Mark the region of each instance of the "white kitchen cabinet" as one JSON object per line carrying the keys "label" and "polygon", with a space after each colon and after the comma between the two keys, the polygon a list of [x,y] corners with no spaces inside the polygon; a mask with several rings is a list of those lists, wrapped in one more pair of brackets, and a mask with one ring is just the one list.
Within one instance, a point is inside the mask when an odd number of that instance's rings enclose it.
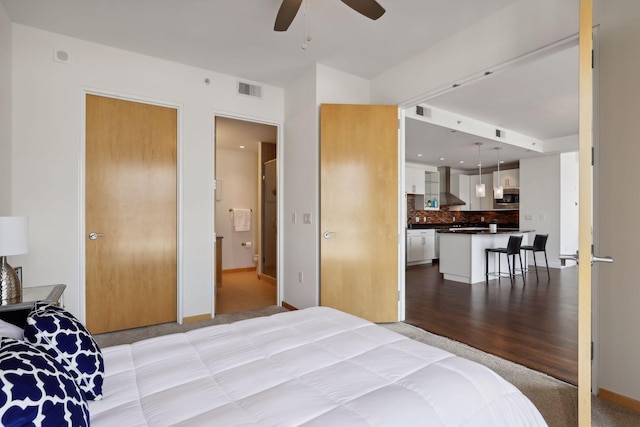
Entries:
{"label": "white kitchen cabinet", "polygon": [[451,193],[459,198],[467,204],[460,206],[452,206],[448,209],[453,210],[468,211],[470,206],[469,191],[470,186],[469,181],[470,178],[469,175],[457,174],[452,174],[450,177],[450,181]]}
{"label": "white kitchen cabinet", "polygon": [[405,171],[405,191],[410,194],[419,194],[424,195],[425,191],[425,168],[415,165],[406,164]]}
{"label": "white kitchen cabinet", "polygon": [[415,194],[415,210],[435,210],[439,209],[439,174],[436,167],[432,166],[407,163],[405,165],[405,191],[409,194]]}
{"label": "white kitchen cabinet", "polygon": [[421,229],[419,230],[407,230],[406,252],[407,260],[407,265],[414,265],[428,263],[435,258],[435,229]]}
{"label": "white kitchen cabinet", "polygon": [[436,171],[425,170],[425,177],[424,210],[430,210],[439,209],[439,173]]}
{"label": "white kitchen cabinet", "polygon": [[[505,170],[500,170],[500,184],[505,188],[519,188],[519,169],[509,169]],[[496,170],[493,174],[493,179],[494,183],[498,183],[498,173]]]}

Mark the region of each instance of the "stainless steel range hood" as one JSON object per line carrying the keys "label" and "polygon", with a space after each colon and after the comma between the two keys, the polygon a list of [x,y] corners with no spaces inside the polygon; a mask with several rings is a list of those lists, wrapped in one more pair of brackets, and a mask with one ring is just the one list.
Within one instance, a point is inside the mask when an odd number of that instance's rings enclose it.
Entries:
{"label": "stainless steel range hood", "polygon": [[439,176],[440,204],[442,206],[459,206],[467,204],[462,200],[456,196],[451,193],[451,188],[450,177],[451,179],[450,167],[446,166],[444,167],[438,167]]}

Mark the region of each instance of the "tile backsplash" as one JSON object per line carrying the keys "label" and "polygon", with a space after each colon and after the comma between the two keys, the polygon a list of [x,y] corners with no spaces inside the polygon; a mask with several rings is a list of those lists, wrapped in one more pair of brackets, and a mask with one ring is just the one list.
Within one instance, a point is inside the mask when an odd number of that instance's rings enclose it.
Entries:
{"label": "tile backsplash", "polygon": [[407,224],[416,224],[416,217],[419,218],[419,223],[441,224],[462,223],[488,223],[495,218],[499,225],[512,225],[519,224],[519,210],[491,211],[464,211],[450,210],[446,207],[442,207],[438,210],[415,210],[415,195],[411,194],[407,194]]}

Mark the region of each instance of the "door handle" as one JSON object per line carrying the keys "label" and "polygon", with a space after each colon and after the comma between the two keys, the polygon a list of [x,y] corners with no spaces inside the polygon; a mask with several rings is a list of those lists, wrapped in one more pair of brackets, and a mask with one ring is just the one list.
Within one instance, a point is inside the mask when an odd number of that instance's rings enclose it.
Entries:
{"label": "door handle", "polygon": [[95,240],[99,237],[103,237],[104,235],[103,233],[99,233],[91,232],[88,236],[90,240]]}
{"label": "door handle", "polygon": [[330,239],[333,234],[335,234],[335,232],[326,231],[323,233],[323,237],[326,239]]}
{"label": "door handle", "polygon": [[[579,263],[579,254],[577,250],[575,254],[563,254],[559,255],[559,258],[563,261],[563,265],[564,265],[564,261],[568,260],[572,260],[576,262],[577,263]],[[594,262],[602,262],[611,263],[613,262],[613,258],[609,256],[603,257],[599,257],[592,254],[590,260],[592,266]]]}

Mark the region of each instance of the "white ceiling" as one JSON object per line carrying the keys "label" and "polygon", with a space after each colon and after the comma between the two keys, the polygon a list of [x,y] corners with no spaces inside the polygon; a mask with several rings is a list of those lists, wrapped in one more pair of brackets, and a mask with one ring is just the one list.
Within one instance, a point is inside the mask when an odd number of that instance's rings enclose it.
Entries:
{"label": "white ceiling", "polygon": [[[424,101],[429,105],[491,124],[498,128],[505,128],[544,141],[578,134],[578,47],[576,42],[569,42],[568,46],[549,54],[486,77],[469,85],[463,85],[441,96]],[[509,164],[524,158],[540,156],[540,153],[460,132],[412,119],[407,119],[405,157],[409,161],[435,165],[444,165],[459,169],[476,169],[478,162],[478,149],[475,142],[483,142],[481,152],[483,167],[496,167],[498,159],[495,147],[501,147],[499,158]],[[546,151],[554,153],[553,142],[546,142]]]}
{"label": "white ceiling", "polygon": [[216,117],[216,131],[215,135],[216,143],[216,149],[225,149],[245,151],[258,152],[258,145],[262,142],[277,143],[277,128],[276,126],[259,123],[224,117]]}
{"label": "white ceiling", "polygon": [[[310,0],[309,28],[312,39],[306,50],[302,50],[304,19],[302,7],[287,33],[273,32],[273,25],[281,0],[0,0],[13,22],[144,54],[232,75],[252,81],[283,87],[316,62],[369,79],[517,0],[378,0],[387,11],[378,21],[370,21],[338,0]],[[531,69],[500,73],[426,102],[431,105],[544,139],[562,136],[577,132],[577,61],[560,54],[544,63],[531,64]],[[441,135],[439,145],[463,152],[470,142],[447,131],[448,139]],[[420,149],[427,136],[422,134],[407,140],[407,153]],[[454,159],[453,152],[446,157]]]}
{"label": "white ceiling", "polygon": [[387,11],[379,20],[372,21],[355,12],[339,0],[311,0],[309,22],[312,40],[306,50],[302,50],[304,19],[301,9],[287,32],[274,32],[272,27],[282,0],[5,0],[1,0],[12,21],[34,27],[99,43],[282,87],[313,64],[319,63],[366,78],[372,78],[483,17],[490,15],[515,0],[378,0]]}

